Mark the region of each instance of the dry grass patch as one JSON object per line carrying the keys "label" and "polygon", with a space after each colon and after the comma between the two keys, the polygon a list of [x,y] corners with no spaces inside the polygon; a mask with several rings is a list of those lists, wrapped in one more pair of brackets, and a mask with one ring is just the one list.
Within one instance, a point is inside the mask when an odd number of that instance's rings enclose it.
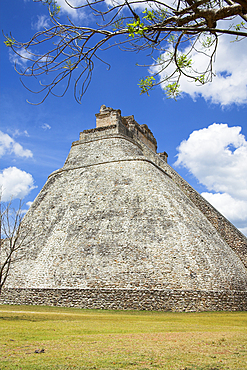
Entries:
{"label": "dry grass patch", "polygon": [[166,312],[87,310],[34,306],[0,306],[0,369],[23,369],[27,370],[60,369],[110,370],[117,369],[146,370],[150,369],[193,370],[247,370],[247,312],[241,312],[170,313]]}

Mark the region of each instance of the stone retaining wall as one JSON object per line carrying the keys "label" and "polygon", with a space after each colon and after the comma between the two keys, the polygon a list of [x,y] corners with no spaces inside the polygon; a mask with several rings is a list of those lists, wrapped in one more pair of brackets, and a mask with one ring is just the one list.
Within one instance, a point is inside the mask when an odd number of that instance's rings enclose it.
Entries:
{"label": "stone retaining wall", "polygon": [[179,290],[147,290],[109,289],[15,289],[5,288],[0,297],[0,304],[37,305],[41,305],[71,307],[75,307],[91,309],[126,309],[169,311],[217,311],[221,310],[230,311],[242,311],[247,310],[247,293],[238,291],[215,291]]}

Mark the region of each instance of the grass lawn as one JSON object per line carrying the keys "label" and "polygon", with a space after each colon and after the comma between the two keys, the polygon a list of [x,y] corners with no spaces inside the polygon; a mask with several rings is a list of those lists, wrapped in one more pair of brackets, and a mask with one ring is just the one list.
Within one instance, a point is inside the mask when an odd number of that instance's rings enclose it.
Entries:
{"label": "grass lawn", "polygon": [[132,311],[89,310],[38,306],[16,306],[0,305],[0,369],[30,369],[34,370],[47,369],[88,369],[106,370],[121,369],[142,370],[155,369],[188,370],[204,370],[247,369],[247,312],[219,312],[183,313]]}

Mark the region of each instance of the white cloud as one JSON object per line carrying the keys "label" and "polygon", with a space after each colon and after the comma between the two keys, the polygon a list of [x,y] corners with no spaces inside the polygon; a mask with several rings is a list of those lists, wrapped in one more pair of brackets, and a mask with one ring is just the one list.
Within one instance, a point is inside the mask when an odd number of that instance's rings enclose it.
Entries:
{"label": "white cloud", "polygon": [[207,128],[192,132],[187,140],[182,141],[178,148],[177,160],[175,165],[180,165],[188,169],[210,192],[204,192],[202,195],[226,217],[242,230],[247,223],[247,142],[241,133],[241,127],[236,126],[230,127],[226,124],[218,124],[214,123]]}
{"label": "white cloud", "polygon": [[[181,91],[186,94],[188,94],[194,99],[200,96],[206,100],[216,104],[220,104],[224,106],[234,103],[239,104],[247,104],[247,41],[246,39],[239,42],[233,42],[234,38],[227,35],[220,36],[213,67],[213,70],[216,75],[211,82],[204,85],[196,83],[184,76],[182,76],[179,82]],[[193,61],[193,69],[201,72],[205,71],[209,61],[208,57],[203,53],[199,53],[194,50],[189,55]],[[175,69],[174,64],[172,64],[167,68],[161,72],[160,77],[163,79]],[[152,67],[150,71],[153,73],[158,71],[158,67]],[[184,50],[184,54],[189,52],[189,47]],[[200,45],[197,45],[197,49],[201,49]],[[165,83],[160,85],[165,88]]]}
{"label": "white cloud", "polygon": [[33,60],[33,55],[25,49],[23,48],[19,50],[18,49],[18,54],[14,53],[11,49],[9,52],[9,58],[10,62],[23,68],[27,68],[27,63],[29,60]]}
{"label": "white cloud", "polygon": [[43,128],[44,130],[51,129],[51,126],[49,124],[45,123],[40,127]]}
{"label": "white cloud", "polygon": [[215,193],[215,194],[207,192],[203,192],[201,195],[206,199],[212,204],[213,204],[215,208],[220,209],[222,214],[224,214],[228,219],[232,219],[239,222],[239,223],[244,222],[246,223],[247,217],[247,201],[238,199],[233,197],[226,193]]}
{"label": "white cloud", "polygon": [[30,136],[27,131],[28,130],[24,130],[22,133],[19,129],[16,129],[12,135],[13,135],[13,137],[23,136],[23,135],[27,137],[31,137]]}
{"label": "white cloud", "polygon": [[239,229],[243,234],[247,236],[247,227],[242,227],[244,228],[239,228]]}
{"label": "white cloud", "polygon": [[26,204],[28,208],[26,209],[22,209],[21,212],[22,214],[26,214],[28,210],[32,204],[34,202],[30,201],[26,203]]}
{"label": "white cloud", "polygon": [[[153,9],[155,8],[159,10],[159,7],[161,3],[163,3],[166,9],[168,5],[169,6],[176,9],[177,8],[177,4],[175,4],[174,0],[160,0],[158,4],[155,5],[155,4],[151,2],[149,4],[148,1],[142,2],[131,2],[131,8],[134,9],[143,10],[147,8],[148,9]],[[126,1],[124,0],[105,0],[105,2],[109,7],[118,5],[125,4],[126,6]]]}
{"label": "white cloud", "polygon": [[28,149],[25,149],[18,143],[7,134],[4,134],[1,130],[0,132],[0,157],[6,154],[10,154],[14,153],[16,156],[30,158],[28,157],[33,157],[33,153]]}
{"label": "white cloud", "polygon": [[61,7],[61,12],[63,13],[67,13],[70,17],[75,18],[83,18],[84,16],[84,14],[83,9],[75,9],[72,7],[76,7],[75,8],[86,4],[86,1],[84,0],[69,0],[68,2],[71,6],[68,5],[65,1],[66,0],[56,0],[58,5]]}
{"label": "white cloud", "polygon": [[37,15],[38,20],[36,21],[38,22],[32,23],[32,28],[39,31],[40,30],[45,29],[43,28],[48,28],[49,26],[49,17],[45,15]]}
{"label": "white cloud", "polygon": [[221,192],[226,192],[232,195],[247,199],[247,143],[244,136],[240,132],[242,127],[230,127],[226,124],[218,124],[214,123],[207,128],[192,132],[188,139],[183,141],[178,148],[179,151],[176,165],[182,165],[188,169],[203,184],[210,190]]}
{"label": "white cloud", "polygon": [[33,179],[32,175],[15,167],[9,167],[0,172],[0,185],[2,193],[2,201],[7,201],[18,198],[23,199],[27,195],[28,195],[31,190],[35,188]]}
{"label": "white cloud", "polygon": [[[73,18],[80,18],[84,16],[83,10],[79,9],[74,9],[71,7],[78,7],[86,4],[86,0],[68,0],[67,2],[64,0],[56,0],[56,3],[60,6],[60,10],[61,12],[66,14]],[[24,0],[24,2],[27,2],[31,0],[29,0]],[[71,6],[67,5],[70,4]]]}

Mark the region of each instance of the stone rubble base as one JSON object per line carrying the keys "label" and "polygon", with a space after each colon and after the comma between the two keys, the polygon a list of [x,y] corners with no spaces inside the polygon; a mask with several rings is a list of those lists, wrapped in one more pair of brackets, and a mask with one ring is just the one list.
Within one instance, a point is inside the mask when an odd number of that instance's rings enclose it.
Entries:
{"label": "stone rubble base", "polygon": [[32,288],[28,289],[14,288],[4,288],[0,296],[0,304],[35,305],[60,306],[67,307],[75,307],[89,309],[112,309],[137,310],[180,311],[190,312],[201,311],[247,311],[247,292],[243,291],[209,291],[211,292],[192,290],[141,290],[115,289],[44,289]]}

